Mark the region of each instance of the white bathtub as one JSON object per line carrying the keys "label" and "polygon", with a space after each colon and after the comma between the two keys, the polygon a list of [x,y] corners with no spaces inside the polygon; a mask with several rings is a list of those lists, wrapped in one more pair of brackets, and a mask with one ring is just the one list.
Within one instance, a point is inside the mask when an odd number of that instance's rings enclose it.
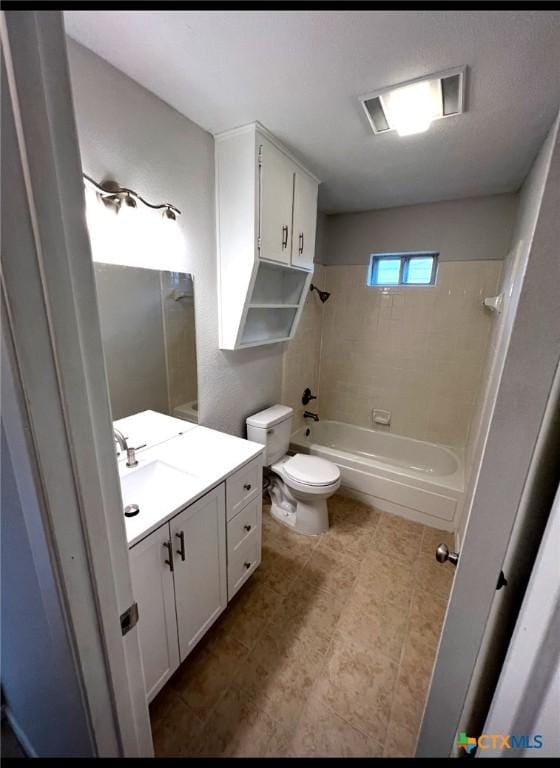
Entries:
{"label": "white bathtub", "polygon": [[320,456],[337,464],[342,473],[342,491],[361,499],[380,510],[395,514],[438,528],[454,530],[454,523],[463,500],[464,484],[462,456],[449,447],[335,421],[322,421],[305,426],[291,437],[291,451]]}

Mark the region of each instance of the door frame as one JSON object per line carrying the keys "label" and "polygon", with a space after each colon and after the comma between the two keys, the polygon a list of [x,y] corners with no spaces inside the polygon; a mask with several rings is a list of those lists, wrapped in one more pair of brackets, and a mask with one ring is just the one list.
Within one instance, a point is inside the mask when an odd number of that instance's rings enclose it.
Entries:
{"label": "door frame", "polygon": [[[106,380],[90,246],[85,221],[85,205],[79,148],[72,101],[63,17],[60,11],[5,11],[0,13],[0,40],[9,89],[4,98],[10,103],[15,123],[18,160],[16,186],[24,189],[25,202],[9,210],[31,234],[33,247],[22,247],[6,230],[3,234],[2,291],[7,320],[4,331],[13,350],[14,374],[23,396],[24,416],[42,497],[41,519],[36,522],[45,529],[87,707],[97,756],[153,756],[150,723],[145,694],[137,627],[122,636],[119,616],[133,603],[127,545]],[[11,184],[5,179],[5,194]]]}
{"label": "door frame", "polygon": [[549,135],[551,146],[543,189],[531,242],[527,244],[529,253],[516,313],[490,418],[460,556],[448,606],[416,752],[416,757],[449,757],[453,752],[458,732],[464,729],[461,718],[496,592],[496,588],[542,429],[546,427],[545,419],[560,358],[560,303],[557,298],[560,281],[560,236],[558,214],[560,207],[560,170],[559,115]]}

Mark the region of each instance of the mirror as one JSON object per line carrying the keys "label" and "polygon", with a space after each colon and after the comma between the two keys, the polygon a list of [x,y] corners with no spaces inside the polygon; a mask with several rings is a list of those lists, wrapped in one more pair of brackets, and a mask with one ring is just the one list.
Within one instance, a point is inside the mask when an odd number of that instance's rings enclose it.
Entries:
{"label": "mirror", "polygon": [[198,419],[197,376],[193,279],[189,274],[94,262],[94,269],[102,336],[113,419],[115,420],[149,409],[197,423]]}

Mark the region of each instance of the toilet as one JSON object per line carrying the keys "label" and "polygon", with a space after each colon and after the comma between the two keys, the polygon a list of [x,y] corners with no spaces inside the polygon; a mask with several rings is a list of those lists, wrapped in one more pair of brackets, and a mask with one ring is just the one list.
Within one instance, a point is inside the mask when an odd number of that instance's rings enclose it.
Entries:
{"label": "toilet", "polygon": [[313,535],[325,532],[329,527],[327,499],[337,491],[341,482],[340,471],[337,465],[322,458],[301,454],[287,455],[290,440],[293,409],[283,405],[275,405],[247,418],[247,439],[265,445],[265,464],[271,471],[271,483],[269,490],[272,502],[271,513],[280,522],[298,532]]}

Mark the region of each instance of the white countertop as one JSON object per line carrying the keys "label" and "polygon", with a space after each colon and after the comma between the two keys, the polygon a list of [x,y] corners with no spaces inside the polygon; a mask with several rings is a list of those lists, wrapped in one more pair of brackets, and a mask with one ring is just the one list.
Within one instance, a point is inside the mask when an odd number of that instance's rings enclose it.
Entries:
{"label": "white countertop", "polygon": [[145,412],[114,422],[115,426],[123,432],[131,446],[147,443],[147,447],[137,452],[138,466],[127,469],[124,454],[118,458],[119,477],[123,479],[154,461],[158,461],[185,473],[185,495],[169,510],[163,513],[142,511],[141,502],[139,498],[140,513],[134,517],[124,517],[129,548],[133,546],[184,508],[195,501],[221,482],[230,474],[263,452],[264,446],[256,443],[151,411]]}

